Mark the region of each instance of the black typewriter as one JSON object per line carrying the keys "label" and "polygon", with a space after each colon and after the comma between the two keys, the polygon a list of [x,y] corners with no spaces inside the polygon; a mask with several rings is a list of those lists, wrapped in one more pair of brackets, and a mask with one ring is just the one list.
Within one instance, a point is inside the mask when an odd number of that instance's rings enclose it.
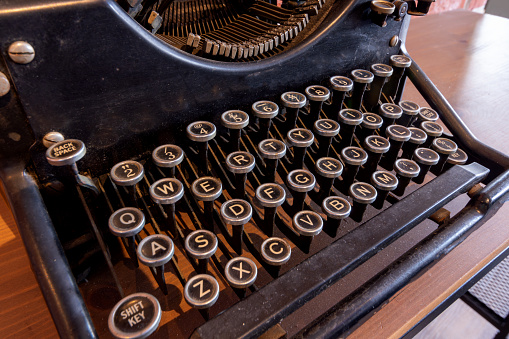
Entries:
{"label": "black typewriter", "polygon": [[[411,15],[425,15],[433,1],[285,0],[279,3],[247,0],[176,0],[62,1],[22,0],[5,2],[0,12],[0,35],[2,39],[0,117],[0,175],[34,271],[61,337],[103,337],[132,338],[157,337],[230,338],[343,337],[415,276],[455,246],[497,211],[507,197],[509,158],[476,140],[457,116],[455,112],[405,50],[404,42]],[[371,279],[351,286],[351,274],[403,238],[410,245],[390,261],[376,267]],[[402,97],[406,80],[410,78],[430,107],[422,107]],[[322,309],[304,322],[292,318],[318,299]]]}

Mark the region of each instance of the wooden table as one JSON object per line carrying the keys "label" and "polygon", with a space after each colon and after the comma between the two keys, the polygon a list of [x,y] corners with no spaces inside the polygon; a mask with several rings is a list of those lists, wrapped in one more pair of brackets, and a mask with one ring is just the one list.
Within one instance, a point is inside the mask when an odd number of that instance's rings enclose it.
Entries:
{"label": "wooden table", "polygon": [[[504,152],[508,150],[509,134],[504,127],[509,126],[509,116],[504,114],[509,102],[505,92],[509,82],[509,38],[504,32],[509,32],[509,20],[487,15],[459,11],[412,19],[407,46],[414,60],[419,64],[456,109],[475,135],[488,144]],[[387,304],[351,335],[352,338],[379,337],[397,337],[403,334],[500,252],[509,246],[509,230],[506,219],[509,215],[509,206],[504,206],[498,214],[425,274],[404,288]],[[2,196],[0,202],[0,297],[0,332],[4,338],[48,338],[57,337],[57,333],[29,267],[29,263],[12,216]],[[405,98],[424,103],[410,86],[405,93]]]}

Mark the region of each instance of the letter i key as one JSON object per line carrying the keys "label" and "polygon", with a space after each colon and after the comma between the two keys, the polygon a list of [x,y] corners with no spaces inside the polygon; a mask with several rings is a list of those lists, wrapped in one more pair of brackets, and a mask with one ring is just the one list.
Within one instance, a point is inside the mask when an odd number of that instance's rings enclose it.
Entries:
{"label": "letter i key", "polygon": [[145,223],[145,217],[142,211],[134,207],[125,207],[114,212],[110,217],[108,222],[110,231],[115,235],[127,239],[127,250],[130,257],[136,267],[139,267],[136,250],[135,237],[144,227]]}

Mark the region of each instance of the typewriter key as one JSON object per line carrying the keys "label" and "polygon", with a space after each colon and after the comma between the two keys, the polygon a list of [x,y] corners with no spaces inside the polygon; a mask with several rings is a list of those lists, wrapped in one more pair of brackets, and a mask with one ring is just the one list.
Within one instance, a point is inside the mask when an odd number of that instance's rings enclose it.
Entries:
{"label": "typewriter key", "polygon": [[360,111],[363,98],[367,85],[373,81],[374,75],[370,72],[366,70],[360,69],[356,69],[351,72],[351,76],[354,83],[352,92],[350,108]]}
{"label": "typewriter key", "polygon": [[340,125],[336,121],[329,119],[320,119],[315,121],[314,126],[314,130],[317,136],[318,146],[317,157],[327,157],[329,154],[330,147],[332,140],[332,138],[338,135],[340,130]]}
{"label": "typewriter key", "polygon": [[221,116],[221,121],[223,125],[230,130],[230,138],[228,142],[231,143],[231,147],[232,151],[238,151],[240,148],[240,140],[243,127],[244,129],[249,123],[249,116],[246,112],[239,110],[230,110],[225,112]]}
{"label": "typewriter key", "polygon": [[230,172],[234,173],[235,183],[235,190],[234,194],[236,198],[242,199],[245,195],[245,185],[248,173],[252,171],[255,166],[255,159],[253,155],[247,152],[241,151],[237,151],[229,154],[226,159],[226,167]]}
{"label": "typewriter key", "polygon": [[307,170],[303,169],[298,169],[290,172],[287,176],[287,184],[292,192],[293,199],[292,208],[293,211],[298,211],[303,209],[305,200],[307,193],[313,189],[316,183],[315,178],[312,173]]}
{"label": "typewriter key", "polygon": [[443,133],[443,129],[441,125],[435,122],[427,121],[423,121],[420,126],[420,127],[428,136],[426,142],[421,146],[424,148],[429,148],[431,145],[434,139],[438,138],[436,137],[441,137]]}
{"label": "typewriter key", "polygon": [[199,146],[199,153],[201,157],[201,164],[198,168],[201,174],[208,174],[209,170],[208,159],[208,142],[214,138],[216,134],[216,129],[215,125],[209,122],[205,121],[198,121],[188,125],[186,130],[188,138],[193,141],[198,142]]}
{"label": "typewriter key", "polygon": [[268,183],[260,185],[256,190],[255,196],[258,201],[264,208],[264,216],[262,226],[262,230],[268,237],[273,236],[274,232],[274,226],[275,218],[277,211],[277,207],[282,205],[285,201],[286,197],[286,193],[284,189],[279,185],[274,183]]}
{"label": "typewriter key", "polygon": [[140,339],[145,338],[155,332],[160,322],[162,313],[160,305],[157,299],[152,295],[145,293],[136,293],[128,296],[119,301],[114,307],[110,313],[108,319],[108,326],[111,333],[115,338],[122,339]]}
{"label": "typewriter key", "polygon": [[341,149],[352,145],[353,137],[357,126],[361,124],[363,120],[363,114],[359,110],[351,109],[344,109],[339,112],[338,118],[339,116],[339,122],[341,126],[341,134],[340,132],[341,140],[339,143],[338,148]]}
{"label": "typewriter key", "polygon": [[374,0],[376,1],[371,1],[370,7],[372,11],[371,16],[373,22],[381,27],[385,27],[387,25],[386,20],[388,16],[394,13],[395,6],[392,2],[386,1]]}
{"label": "typewriter key", "polygon": [[293,228],[302,238],[299,248],[305,253],[309,253],[311,244],[314,236],[318,235],[322,231],[323,225],[323,221],[321,217],[318,213],[307,210],[296,212],[293,218]]}
{"label": "typewriter key", "polygon": [[345,165],[342,177],[343,180],[337,186],[342,193],[347,194],[350,186],[354,181],[356,177],[360,167],[366,163],[368,158],[367,152],[358,147],[351,146],[342,149],[341,153],[341,157]]}
{"label": "typewriter key", "polygon": [[377,192],[375,188],[371,185],[367,183],[361,182],[356,182],[350,186],[349,190],[349,194],[353,200],[352,211],[350,216],[353,220],[357,222],[361,222],[365,211],[367,207],[367,205],[372,203],[376,200]]}
{"label": "typewriter key", "polygon": [[271,125],[272,119],[279,114],[279,108],[277,104],[271,101],[261,101],[255,102],[252,106],[252,111],[255,117],[259,118],[259,133],[257,136],[260,141],[264,139],[271,138],[269,133]]}
{"label": "typewriter key", "polygon": [[289,145],[293,147],[293,159],[291,168],[296,169],[303,168],[304,160],[306,153],[307,148],[313,144],[314,140],[314,135],[310,130],[301,128],[294,128],[287,133],[287,141]]}
{"label": "typewriter key", "polygon": [[412,157],[415,150],[417,148],[425,142],[427,138],[427,134],[422,130],[418,128],[414,127],[409,127],[408,129],[410,130],[411,134],[410,139],[402,145],[403,154],[402,152],[402,158],[406,158],[408,159]]}
{"label": "typewriter key", "polygon": [[236,289],[240,292],[242,298],[245,297],[246,290],[256,281],[257,275],[257,266],[251,259],[243,257],[237,257],[228,261],[225,267],[225,275],[226,279],[231,286]]}
{"label": "typewriter key", "polygon": [[359,171],[357,178],[360,181],[367,181],[376,170],[382,156],[388,152],[391,146],[388,140],[380,136],[376,135],[371,135],[364,140],[364,148],[367,153],[367,161],[364,165]]}
{"label": "typewriter key", "polygon": [[437,164],[439,160],[439,155],[434,151],[428,148],[417,148],[413,156],[413,160],[417,162],[421,169],[419,175],[412,180],[418,184],[422,184],[426,175],[431,167]]}
{"label": "typewriter key", "polygon": [[152,158],[154,163],[158,166],[164,168],[170,168],[170,176],[173,177],[175,176],[175,167],[183,161],[184,157],[184,153],[182,149],[178,146],[170,144],[166,144],[168,145],[163,145],[156,148],[152,153]]}
{"label": "typewriter key", "polygon": [[411,179],[417,177],[420,171],[420,167],[415,161],[406,159],[397,159],[394,165],[394,169],[397,175],[398,181],[399,181],[398,186],[392,193],[398,196],[402,196]]}
{"label": "typewriter key", "polygon": [[428,107],[421,107],[417,116],[417,124],[421,125],[421,122],[425,121],[429,121],[433,122],[438,121],[439,117],[438,113],[434,110]]}
{"label": "typewriter key", "polygon": [[280,269],[282,265],[289,261],[291,254],[291,248],[289,244],[283,239],[275,237],[272,237],[267,239],[262,243],[261,248],[261,253],[262,257],[266,263],[270,265],[266,270],[276,279],[279,275]]}
{"label": "typewriter key", "polygon": [[389,170],[393,168],[393,165],[398,156],[400,150],[403,144],[409,140],[411,136],[411,131],[407,128],[403,126],[399,125],[389,125],[386,130],[386,136],[388,137],[390,144],[390,148],[388,152],[384,156],[381,161],[380,165],[385,168]]}
{"label": "typewriter key", "polygon": [[204,216],[205,228],[213,232],[214,230],[213,216],[214,202],[222,193],[222,185],[220,180],[216,178],[212,177],[200,177],[192,183],[191,191],[197,200],[203,201],[204,211]]}
{"label": "typewriter key", "polygon": [[149,267],[154,268],[157,283],[166,296],[168,293],[164,273],[164,265],[172,259],[174,252],[174,245],[172,240],[168,236],[161,234],[154,234],[146,237],[140,242],[137,249],[137,253],[139,261]]}
{"label": "typewriter key", "polygon": [[398,124],[407,127],[411,125],[416,117],[420,110],[420,106],[416,103],[411,101],[406,100],[404,101],[400,101],[398,105],[402,108],[403,112],[402,116],[395,122]]}
{"label": "typewriter key", "polygon": [[394,124],[395,120],[399,119],[402,115],[402,109],[397,105],[390,103],[385,103],[380,106],[379,110],[379,114],[383,119],[383,123],[381,128],[380,129],[380,135],[385,135],[385,131],[387,127],[393,124]]}
{"label": "typewriter key", "polygon": [[145,217],[142,211],[137,208],[131,207],[124,207],[114,212],[110,217],[108,223],[111,233],[115,235],[127,239],[127,250],[130,257],[135,266],[138,267],[138,263],[136,250],[135,237],[145,226]]}
{"label": "typewriter key", "polygon": [[294,92],[286,92],[281,95],[281,100],[282,104],[285,108],[286,113],[285,114],[285,120],[284,129],[280,132],[285,133],[291,129],[295,128],[296,126],[299,110],[306,105],[306,97],[302,93]]}
{"label": "typewriter key", "polygon": [[169,230],[173,236],[177,236],[176,224],[175,217],[175,205],[182,197],[184,193],[184,188],[182,184],[178,179],[172,178],[164,178],[159,180],[151,185],[149,190],[152,200],[156,203],[162,205],[167,217],[169,228]]}
{"label": "typewriter key", "polygon": [[311,123],[318,119],[323,106],[323,102],[329,99],[330,95],[330,91],[326,87],[318,85],[314,85],[306,88],[305,93],[309,102],[309,113],[307,121]]}
{"label": "typewriter key", "polygon": [[206,274],[199,274],[189,279],[184,288],[184,296],[187,303],[200,311],[205,320],[209,321],[209,308],[214,305],[218,298],[220,290],[218,282],[213,276]]}
{"label": "typewriter key", "polygon": [[[393,74],[390,79],[386,84],[383,89],[383,93],[388,97],[395,99],[401,84],[404,82],[401,80],[405,72],[406,68],[410,67],[412,60],[408,57],[404,55],[392,55],[390,58],[390,63],[393,68]],[[401,86],[401,90],[404,88]]]}
{"label": "typewriter key", "polygon": [[443,171],[447,170],[453,166],[456,165],[465,165],[468,160],[468,156],[462,149],[458,148],[456,152],[449,155],[444,166]]}
{"label": "typewriter key", "polygon": [[337,115],[342,108],[343,110],[343,102],[345,98],[346,93],[352,90],[353,86],[353,82],[350,78],[342,76],[332,76],[329,81],[332,91],[332,95],[331,104],[328,109],[329,114],[328,116],[336,120]]}
{"label": "typewriter key", "polygon": [[281,141],[274,139],[265,139],[258,144],[258,148],[261,157],[265,159],[265,165],[266,163],[265,172],[265,182],[271,182],[275,181],[275,177],[277,169],[278,164],[278,160],[283,157],[286,153],[286,145]]}
{"label": "typewriter key", "polygon": [[363,118],[360,129],[357,129],[356,134],[360,141],[365,140],[369,136],[373,135],[375,131],[381,127],[383,123],[383,119],[377,114],[373,113],[364,113]]}
{"label": "typewriter key", "polygon": [[379,209],[383,208],[384,201],[385,201],[390,191],[396,189],[398,185],[398,180],[395,175],[388,171],[381,170],[383,171],[377,171],[372,174],[371,178],[371,182],[377,190],[377,197],[372,204],[373,208]]}
{"label": "typewriter key", "polygon": [[337,178],[342,174],[343,170],[343,166],[341,162],[337,159],[329,157],[324,157],[317,160],[315,164],[315,170],[318,175],[317,179],[320,189],[318,197],[318,200],[321,200],[329,195],[330,192],[334,183],[335,178]]}
{"label": "typewriter key", "polygon": [[224,221],[228,224],[232,225],[232,247],[238,255],[242,255],[242,246],[244,229],[244,225],[251,220],[252,214],[252,208],[250,204],[246,201],[241,199],[231,199],[233,200],[228,200],[222,204],[221,209],[221,215]]}
{"label": "typewriter key", "polygon": [[349,202],[345,199],[341,197],[337,196],[329,196],[322,201],[322,211],[326,214],[327,218],[323,228],[324,232],[330,236],[330,237],[335,238],[337,234],[337,231],[341,225],[341,221],[349,216],[351,212],[351,206]]}
{"label": "typewriter key", "polygon": [[454,141],[444,138],[436,138],[432,144],[432,149],[436,151],[439,155],[440,159],[439,159],[438,163],[431,168],[431,172],[436,175],[438,175],[441,173],[445,163],[449,156],[457,151],[458,147]]}
{"label": "typewriter key", "polygon": [[207,230],[196,230],[189,234],[185,239],[185,246],[186,250],[190,257],[198,260],[198,266],[196,270],[199,274],[207,273],[208,267],[209,258],[213,256],[217,249],[218,245],[218,241],[216,236],[214,233]]}
{"label": "typewriter key", "polygon": [[391,66],[383,64],[375,64],[371,66],[371,71],[374,75],[374,79],[370,86],[370,90],[366,93],[364,101],[364,106],[367,111],[372,111],[378,105],[383,87],[387,80],[392,74],[393,70]]}

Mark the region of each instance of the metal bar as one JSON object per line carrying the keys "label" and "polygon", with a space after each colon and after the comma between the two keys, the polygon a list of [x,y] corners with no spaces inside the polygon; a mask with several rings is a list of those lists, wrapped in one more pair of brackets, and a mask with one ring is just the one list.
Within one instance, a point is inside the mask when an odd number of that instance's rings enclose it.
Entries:
{"label": "metal bar", "polygon": [[279,278],[195,330],[193,338],[219,338],[228,337],[249,338],[258,336],[285,317],[370,258],[437,210],[442,206],[480,181],[488,174],[488,170],[479,164],[474,163],[467,166],[456,166],[403,199],[399,203],[384,211],[336,241],[320,252],[295,267]]}
{"label": "metal bar", "polygon": [[491,309],[468,291],[462,296],[461,295],[461,300],[467,304],[471,308],[498,329],[503,325],[504,319],[497,314]]}

